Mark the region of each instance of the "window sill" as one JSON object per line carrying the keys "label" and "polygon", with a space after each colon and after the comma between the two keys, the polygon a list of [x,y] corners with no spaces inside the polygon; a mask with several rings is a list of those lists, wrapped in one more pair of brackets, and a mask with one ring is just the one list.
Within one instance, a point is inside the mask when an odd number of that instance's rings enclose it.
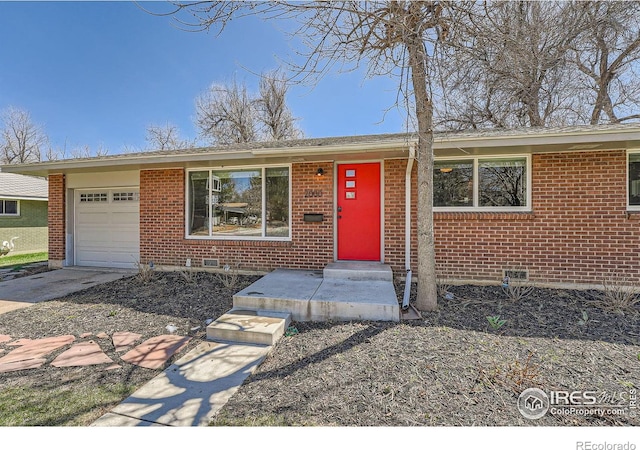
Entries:
{"label": "window sill", "polygon": [[535,219],[535,214],[531,211],[524,211],[520,212],[510,211],[434,211],[434,220],[489,220],[512,221],[516,221],[531,220]]}
{"label": "window sill", "polygon": [[231,246],[254,247],[284,247],[292,245],[292,238],[249,238],[233,237],[225,238],[205,236],[185,236],[185,240],[197,242],[200,241],[205,242],[209,245]]}

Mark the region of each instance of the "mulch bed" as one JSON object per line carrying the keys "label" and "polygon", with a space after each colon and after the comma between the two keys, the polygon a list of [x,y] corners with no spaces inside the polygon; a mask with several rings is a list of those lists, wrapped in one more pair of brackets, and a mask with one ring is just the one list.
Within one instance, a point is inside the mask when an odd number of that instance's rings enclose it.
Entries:
{"label": "mulch bed", "polygon": [[[293,323],[298,332],[282,338],[267,359],[230,400],[213,423],[217,425],[424,426],[521,425],[640,425],[638,417],[597,414],[585,416],[548,414],[537,421],[523,418],[516,406],[519,393],[530,386],[549,390],[596,390],[599,402],[611,404],[640,386],[640,311],[638,307],[624,314],[604,309],[592,302],[600,294],[583,291],[536,289],[528,297],[513,304],[498,287],[455,286],[450,289],[456,296],[451,300],[440,299],[437,312],[423,314],[423,320],[401,322]],[[144,283],[136,276],[97,286],[69,296],[0,315],[0,333],[20,338],[37,338],[55,335],[126,331],[143,334],[143,339],[166,333],[168,323],[178,327],[178,334],[194,336],[188,347],[173,358],[178,358],[205,338],[204,320],[218,317],[231,308],[233,294],[259,278],[241,276],[235,286],[228,289],[214,274],[191,274],[191,281],[179,273],[157,273],[151,282]],[[37,386],[43,389],[63,383],[86,386],[102,383],[125,383],[141,385],[160,372],[122,363],[109,339],[98,341],[107,355],[124,367],[108,372],[97,367],[57,368],[46,365],[39,369],[0,374],[0,386]],[[487,316],[498,316],[507,321],[499,328],[490,327]],[[106,411],[96,409],[94,420]],[[2,343],[0,349],[10,349]]]}

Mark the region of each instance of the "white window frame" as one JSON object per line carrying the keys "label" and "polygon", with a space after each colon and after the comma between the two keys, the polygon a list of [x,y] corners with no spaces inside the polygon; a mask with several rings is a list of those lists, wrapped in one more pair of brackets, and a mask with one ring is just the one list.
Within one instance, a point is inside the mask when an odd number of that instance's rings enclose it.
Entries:
{"label": "white window frame", "polygon": [[640,155],[640,149],[631,149],[627,150],[626,159],[625,174],[626,172],[625,178],[626,182],[625,185],[626,203],[627,211],[640,211],[640,205],[630,205],[630,196],[629,183],[630,185],[629,171],[630,155]]}
{"label": "white window frame", "polygon": [[[241,241],[292,241],[292,164],[270,164],[270,165],[248,166],[230,166],[208,167],[187,169],[185,179],[185,203],[184,207],[185,217],[185,239],[200,240],[218,240]],[[209,171],[209,177],[211,177],[211,171],[220,171],[222,170],[226,171],[241,170],[260,170],[262,179],[262,209],[261,226],[262,236],[242,236],[216,235],[212,233],[211,224],[209,226],[209,236],[198,236],[189,234],[189,214],[190,198],[189,185],[190,173]],[[266,236],[266,168],[288,168],[289,174],[289,187],[288,191],[289,211],[288,219],[289,229],[289,236],[285,237],[280,237]],[[213,186],[209,183],[209,198],[211,198]]]}
{"label": "white window frame", "polygon": [[[9,201],[16,202],[16,212],[15,214],[11,213],[0,213],[0,217],[7,218],[15,218],[20,217],[21,210],[20,209],[20,200],[16,199],[6,198],[0,198],[0,202],[4,202]],[[3,211],[6,209],[4,205],[3,207]]]}
{"label": "white window frame", "polygon": [[[466,211],[475,212],[532,212],[532,185],[531,154],[507,154],[505,155],[492,155],[488,156],[480,155],[470,155],[451,157],[439,157],[435,158],[435,162],[444,161],[473,161],[473,206],[434,206],[434,212],[462,212]],[[479,161],[482,160],[492,160],[525,159],[526,181],[526,206],[479,206]]]}

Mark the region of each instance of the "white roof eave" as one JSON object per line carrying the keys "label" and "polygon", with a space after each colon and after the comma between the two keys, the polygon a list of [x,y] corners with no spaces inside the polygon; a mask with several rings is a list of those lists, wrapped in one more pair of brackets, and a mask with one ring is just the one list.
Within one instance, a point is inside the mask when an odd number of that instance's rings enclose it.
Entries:
{"label": "white roof eave", "polygon": [[[262,158],[273,158],[282,157],[362,154],[370,152],[389,153],[408,152],[409,147],[417,142],[416,134],[407,134],[405,138],[377,139],[373,141],[356,143],[328,144],[307,145],[290,147],[259,148],[236,150],[163,153],[147,153],[75,160],[56,161],[17,165],[4,166],[0,169],[6,172],[44,175],[69,171],[82,171],[88,169],[114,169],[130,167],[182,165],[191,162],[241,161]],[[512,148],[521,147],[526,152],[535,146],[554,145],[558,146],[613,142],[640,144],[640,127],[625,128],[539,132],[530,132],[500,135],[495,133],[486,135],[435,135],[433,145],[434,150],[443,150],[461,148]]]}

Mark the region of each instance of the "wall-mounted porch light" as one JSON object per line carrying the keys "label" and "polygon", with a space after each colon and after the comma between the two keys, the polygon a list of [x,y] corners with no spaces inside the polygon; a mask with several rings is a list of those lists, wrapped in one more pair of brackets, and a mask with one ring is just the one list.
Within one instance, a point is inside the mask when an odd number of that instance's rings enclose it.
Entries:
{"label": "wall-mounted porch light", "polygon": [[321,167],[317,169],[316,176],[321,177],[324,175],[324,171]]}

